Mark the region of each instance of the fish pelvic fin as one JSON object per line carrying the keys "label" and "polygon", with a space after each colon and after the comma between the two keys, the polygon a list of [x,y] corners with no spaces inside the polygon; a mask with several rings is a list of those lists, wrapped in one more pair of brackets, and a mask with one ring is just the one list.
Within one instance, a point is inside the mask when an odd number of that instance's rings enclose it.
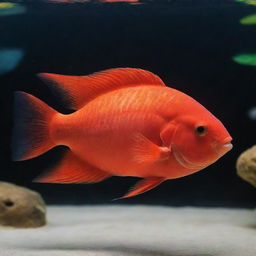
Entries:
{"label": "fish pelvic fin", "polygon": [[43,183],[61,183],[65,184],[74,183],[96,183],[104,180],[110,177],[111,175],[97,168],[92,166],[75,155],[72,151],[68,149],[65,153],[61,161],[54,167],[50,169],[44,174],[40,176],[33,181]]}
{"label": "fish pelvic fin", "polygon": [[52,148],[56,146],[50,137],[50,133],[49,129],[51,122],[53,118],[58,112],[53,109],[43,102],[37,98],[31,95],[24,92],[16,91],[14,98],[14,125],[12,135],[12,157],[14,161],[18,161],[30,159],[40,155],[44,153]]}
{"label": "fish pelvic fin", "polygon": [[136,133],[133,137],[134,145],[133,143],[132,153],[133,161],[134,161],[139,164],[148,163],[152,163],[156,161],[161,161],[165,160],[169,157],[171,152],[171,148],[158,146],[143,135],[140,133]]}
{"label": "fish pelvic fin", "polygon": [[82,108],[86,103],[99,96],[105,93],[109,92],[113,90],[122,88],[146,85],[165,86],[162,80],[156,75],[148,71],[140,69],[132,68],[116,68],[98,72],[97,72],[87,76],[72,76],[56,74],[46,73],[41,73],[37,75],[60,97],[59,97],[64,105],[68,108],[75,110]]}
{"label": "fish pelvic fin", "polygon": [[143,179],[136,183],[135,186],[131,187],[129,191],[123,196],[119,198],[113,199],[116,200],[132,197],[146,192],[154,188],[162,183],[165,179],[161,177],[151,177],[149,178]]}

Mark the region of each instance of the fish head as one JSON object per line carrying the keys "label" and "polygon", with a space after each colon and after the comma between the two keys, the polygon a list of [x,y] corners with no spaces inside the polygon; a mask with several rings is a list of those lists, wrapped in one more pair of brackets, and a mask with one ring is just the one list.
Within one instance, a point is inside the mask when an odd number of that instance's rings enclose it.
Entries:
{"label": "fish head", "polygon": [[213,116],[210,112],[206,111],[206,113],[193,115],[186,115],[176,120],[176,128],[171,140],[171,145],[174,156],[179,163],[179,164],[188,169],[200,170],[208,166],[216,161],[225,154],[233,148],[231,143],[232,139],[229,133],[220,120]]}

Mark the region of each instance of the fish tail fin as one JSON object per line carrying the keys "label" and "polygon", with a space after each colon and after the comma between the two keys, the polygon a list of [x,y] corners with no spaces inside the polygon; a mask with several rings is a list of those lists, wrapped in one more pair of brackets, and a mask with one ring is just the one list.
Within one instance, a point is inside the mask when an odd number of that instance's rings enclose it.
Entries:
{"label": "fish tail fin", "polygon": [[30,159],[40,155],[44,153],[52,148],[57,145],[51,140],[49,130],[52,119],[58,112],[53,109],[43,102],[37,98],[27,93],[18,91],[19,92],[15,92],[14,107],[14,125],[12,137],[12,157],[14,161],[20,161]]}

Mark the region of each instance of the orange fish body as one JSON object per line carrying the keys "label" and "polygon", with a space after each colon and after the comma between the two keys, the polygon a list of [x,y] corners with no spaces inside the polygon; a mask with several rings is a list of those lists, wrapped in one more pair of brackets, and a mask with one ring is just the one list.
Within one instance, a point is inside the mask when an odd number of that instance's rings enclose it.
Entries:
{"label": "orange fish body", "polygon": [[[57,182],[62,183],[85,182],[99,182],[111,176],[132,176],[145,178],[123,197],[130,197],[144,192],[158,185],[165,180],[185,176],[200,170],[214,162],[232,148],[230,135],[220,121],[201,105],[189,96],[177,90],[165,86],[161,79],[150,72],[138,69],[120,68],[105,71],[88,76],[80,77],[49,74],[41,74],[40,76],[57,91],[68,106],[76,111],[72,114],[66,115],[57,112],[38,99],[31,95],[20,92],[16,94],[16,102],[20,107],[16,116],[16,122],[13,139],[14,160],[26,160],[37,156],[58,145],[64,145],[69,148],[62,160],[50,173],[37,179],[41,182]],[[28,126],[24,126],[24,120],[29,120]],[[31,109],[31,113],[25,111]]]}

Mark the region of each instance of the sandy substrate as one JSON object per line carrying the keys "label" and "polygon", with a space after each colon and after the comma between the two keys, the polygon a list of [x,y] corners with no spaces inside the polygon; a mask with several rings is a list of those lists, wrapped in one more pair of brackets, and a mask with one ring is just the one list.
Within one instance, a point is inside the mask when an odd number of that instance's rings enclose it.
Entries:
{"label": "sandy substrate", "polygon": [[7,256],[111,256],[183,256],[256,256],[256,212],[252,210],[212,208],[181,208],[138,206],[99,206],[69,207],[48,207],[48,225],[42,228],[32,229],[0,229],[0,256]]}

